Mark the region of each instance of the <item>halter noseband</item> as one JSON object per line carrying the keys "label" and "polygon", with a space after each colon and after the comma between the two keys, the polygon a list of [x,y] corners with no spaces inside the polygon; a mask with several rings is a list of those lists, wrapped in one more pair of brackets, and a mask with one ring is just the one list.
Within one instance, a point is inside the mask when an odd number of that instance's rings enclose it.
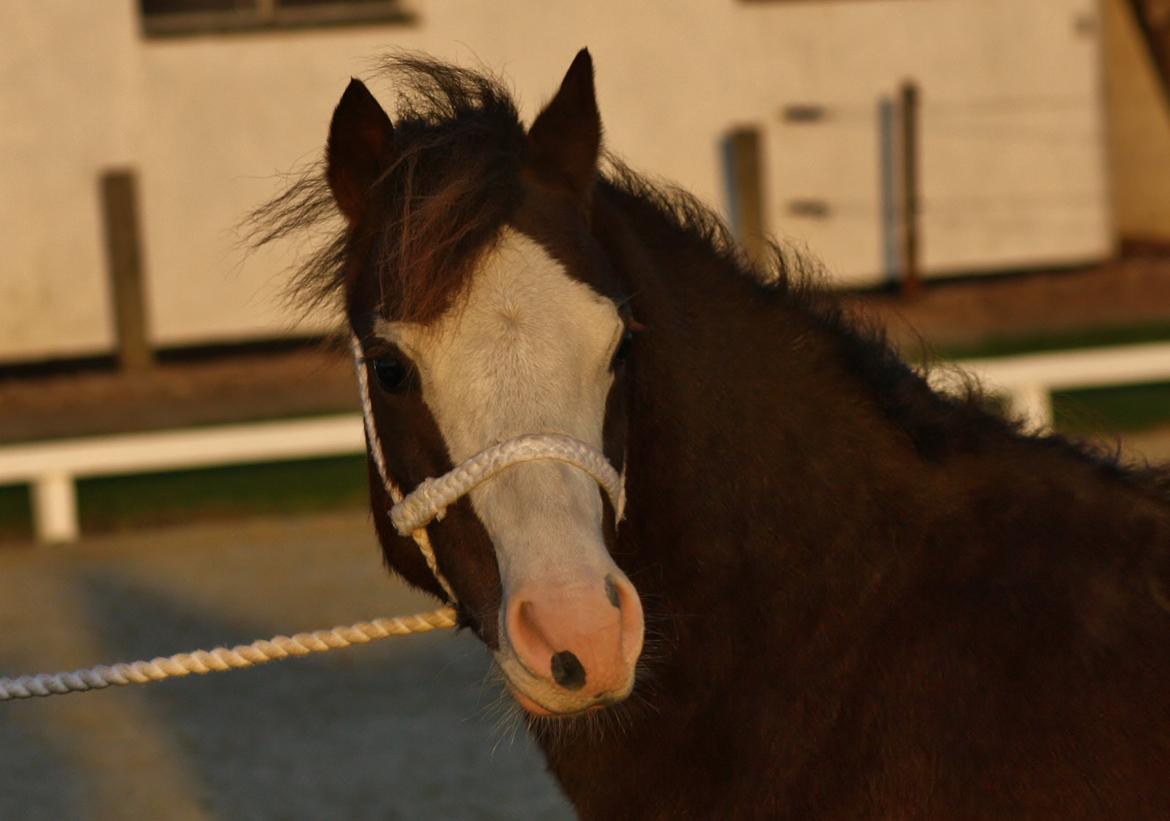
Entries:
{"label": "halter noseband", "polygon": [[367,447],[385,489],[393,504],[388,513],[397,533],[413,538],[430,570],[453,604],[457,602],[453,589],[439,569],[426,527],[431,521],[442,519],[448,507],[472,489],[513,465],[534,460],[555,460],[577,467],[596,481],[607,494],[614,509],[616,523],[622,520],[625,506],[624,473],[619,474],[599,450],[573,437],[561,434],[525,434],[498,443],[467,459],[440,477],[425,479],[406,496],[390,477],[381,443],[374,422],[367,372],[359,340],[352,333],[350,339],[361,400]]}

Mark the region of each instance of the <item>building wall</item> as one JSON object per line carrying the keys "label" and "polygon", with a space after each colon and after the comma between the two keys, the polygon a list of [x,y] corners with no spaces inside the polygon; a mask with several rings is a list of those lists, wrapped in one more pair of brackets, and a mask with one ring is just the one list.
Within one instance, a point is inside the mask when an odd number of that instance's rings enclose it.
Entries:
{"label": "building wall", "polygon": [[[867,3],[805,6],[804,27],[793,26],[780,4],[773,6],[774,23],[759,30],[785,32],[776,50],[794,64],[775,97],[782,101],[811,102],[825,106],[825,120],[811,125],[770,120],[771,192],[782,200],[771,205],[772,229],[807,244],[841,280],[862,285],[883,278],[882,198],[877,103],[880,97],[895,100],[903,80],[914,78],[920,90],[919,166],[923,265],[928,276],[977,273],[1089,262],[1108,254],[1112,243],[1101,114],[1099,43],[1093,2],[977,0],[973,2]],[[786,212],[786,199],[818,199],[829,205],[827,219],[795,217]]]}
{"label": "building wall", "polygon": [[[350,75],[369,76],[369,58],[388,48],[412,48],[506,75],[529,118],[555,88],[575,50],[587,44],[593,53],[608,145],[637,168],[678,182],[720,208],[725,196],[719,141],[732,126],[755,125],[764,133],[768,228],[822,256],[842,283],[873,283],[883,277],[875,100],[912,75],[924,89],[925,263],[935,273],[1076,262],[1104,256],[1111,242],[1105,189],[1096,37],[1079,32],[1077,21],[1094,13],[1094,0],[842,0],[834,3],[749,0],[596,0],[592,3],[416,1],[417,24],[145,40],[139,35],[134,0],[95,4],[56,2],[0,5],[0,31],[19,33],[1,54],[6,77],[27,77],[0,91],[0,222],[13,235],[0,284],[0,361],[108,350],[111,338],[96,191],[98,169],[131,163],[140,173],[152,339],[162,346],[295,334],[322,328],[331,320],[318,316],[303,323],[279,297],[291,247],[243,255],[233,228],[248,209],[278,190],[281,173],[320,156],[330,112]],[[838,113],[819,125],[798,127],[780,120],[782,106],[812,101]],[[823,198],[833,206],[825,219],[792,218],[787,207],[791,198]],[[373,83],[384,102],[393,103],[393,89]],[[1076,205],[1047,207],[1072,197]]]}
{"label": "building wall", "polygon": [[105,166],[138,163],[138,126],[143,103],[139,89],[141,51],[129,3],[87,4],[48,0],[43,3],[0,3],[0,206],[0,359],[18,359],[51,353],[61,355],[108,349],[113,341],[104,266],[97,174]]}
{"label": "building wall", "polygon": [[1113,197],[1113,210],[1118,232],[1122,238],[1144,241],[1170,241],[1170,106],[1150,55],[1126,0],[1104,0],[1103,8],[1106,61],[1106,87],[1107,115],[1105,119],[1110,144],[1109,165]]}

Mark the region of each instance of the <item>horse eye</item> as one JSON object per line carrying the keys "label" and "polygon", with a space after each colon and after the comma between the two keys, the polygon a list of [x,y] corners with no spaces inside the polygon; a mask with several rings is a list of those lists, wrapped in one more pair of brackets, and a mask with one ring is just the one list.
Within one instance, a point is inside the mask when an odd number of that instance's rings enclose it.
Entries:
{"label": "horse eye", "polygon": [[632,329],[627,327],[613,356],[611,364],[611,369],[615,368],[623,364],[627,360],[634,338],[636,332]]}
{"label": "horse eye", "polygon": [[391,393],[400,391],[407,385],[410,374],[409,368],[402,360],[392,357],[381,357],[373,360],[374,372],[380,386],[383,390]]}

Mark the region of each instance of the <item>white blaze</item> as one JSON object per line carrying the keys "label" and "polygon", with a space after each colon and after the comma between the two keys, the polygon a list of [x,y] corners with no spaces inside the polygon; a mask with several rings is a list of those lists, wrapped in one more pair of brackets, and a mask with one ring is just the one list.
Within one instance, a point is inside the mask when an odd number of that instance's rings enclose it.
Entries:
{"label": "white blaze", "polygon": [[[601,449],[606,400],[612,383],[610,363],[624,328],[614,304],[571,276],[540,244],[513,229],[505,229],[496,247],[484,258],[458,302],[433,324],[381,323],[377,331],[411,357],[420,372],[423,398],[444,437],[452,462],[456,464],[496,443],[524,433],[564,433]],[[496,547],[505,593],[523,580],[568,581],[584,570],[601,571],[612,566],[601,534],[602,500],[595,480],[571,466],[554,462],[533,462],[513,467],[470,492],[470,501]]]}

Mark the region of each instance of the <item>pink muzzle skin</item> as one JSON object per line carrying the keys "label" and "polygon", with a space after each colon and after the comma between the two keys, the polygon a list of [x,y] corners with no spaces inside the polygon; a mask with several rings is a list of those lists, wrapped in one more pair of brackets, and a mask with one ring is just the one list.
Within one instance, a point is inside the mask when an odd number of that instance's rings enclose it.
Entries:
{"label": "pink muzzle skin", "polygon": [[[569,715],[622,700],[632,690],[636,663],[643,645],[643,610],[635,587],[614,563],[600,542],[590,548],[602,552],[573,566],[558,566],[554,579],[544,574],[523,576],[504,586],[504,600],[500,615],[500,647],[496,657],[519,704],[535,715]],[[425,526],[461,496],[499,473],[531,460],[556,460],[587,472],[609,495],[616,513],[623,511],[622,479],[599,451],[578,440],[559,434],[518,436],[486,449],[440,477],[425,480],[392,509],[391,518],[400,533],[411,533],[418,540],[425,532]]]}
{"label": "pink muzzle skin", "polygon": [[[524,693],[546,712],[575,712],[586,707],[622,700],[631,690],[635,666],[643,645],[643,614],[638,594],[627,578],[615,569],[603,577],[565,585],[526,585],[515,591],[506,600],[503,624],[508,647],[525,670],[531,674],[539,692]],[[532,712],[539,712],[518,695],[518,701]]]}

